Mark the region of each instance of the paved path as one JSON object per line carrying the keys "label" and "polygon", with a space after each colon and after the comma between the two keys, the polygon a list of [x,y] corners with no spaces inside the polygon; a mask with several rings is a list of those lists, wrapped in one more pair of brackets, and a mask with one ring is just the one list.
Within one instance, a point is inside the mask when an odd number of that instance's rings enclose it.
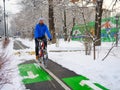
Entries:
{"label": "paved path", "polygon": [[13,49],[17,50],[29,48],[30,47],[28,47],[21,43],[23,42],[17,40],[15,41],[14,42],[14,48]]}
{"label": "paved path", "polygon": [[[54,78],[54,77],[51,78],[53,79],[49,81],[48,79],[48,81],[38,82],[33,83],[29,84],[25,84],[26,88],[32,90],[65,90]],[[71,77],[76,76],[77,76],[75,73],[62,67],[56,63],[52,62],[54,61],[49,60],[48,63],[48,70],[49,70],[63,82],[62,79],[63,78]],[[24,65],[36,63],[35,60],[31,60],[26,62],[25,62],[20,65]]]}
{"label": "paved path", "polygon": [[[26,89],[31,90],[110,90],[101,85],[97,83],[92,82],[87,78],[81,75],[78,75],[72,71],[69,70],[65,68],[60,65],[59,65],[51,60],[48,60],[48,68],[46,69],[43,67],[39,65],[40,64],[35,62],[37,61],[33,60],[28,60],[30,61],[27,61],[23,63],[22,63],[17,67],[19,67],[19,71],[21,76],[23,79],[22,81],[25,85]],[[28,48],[28,47],[24,45],[19,41],[15,41],[14,44],[14,49],[16,49],[16,50]]]}

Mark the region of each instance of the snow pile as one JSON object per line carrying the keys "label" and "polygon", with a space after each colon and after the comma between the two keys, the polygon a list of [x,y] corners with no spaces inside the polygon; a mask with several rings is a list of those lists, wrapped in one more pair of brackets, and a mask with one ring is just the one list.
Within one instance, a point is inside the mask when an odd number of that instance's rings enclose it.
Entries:
{"label": "snow pile", "polygon": [[56,47],[56,44],[50,45],[48,45],[48,51],[56,51],[60,50],[61,51],[66,50],[70,51],[68,50],[84,50],[84,47],[82,43],[74,41],[70,42],[64,42],[63,38],[62,40],[59,40],[59,47]]}
{"label": "snow pile", "polygon": [[19,61],[14,57],[13,52],[13,40],[10,40],[10,42],[6,49],[2,49],[2,44],[0,44],[1,45],[0,48],[0,53],[3,54],[3,57],[6,62],[5,63],[0,70],[1,75],[3,73],[4,74],[2,78],[4,79],[3,82],[5,81],[5,84],[4,84],[0,86],[1,88],[1,90],[24,90],[24,88],[25,88],[21,82],[22,79],[21,79],[20,75],[19,77],[18,66],[17,65],[21,62]]}

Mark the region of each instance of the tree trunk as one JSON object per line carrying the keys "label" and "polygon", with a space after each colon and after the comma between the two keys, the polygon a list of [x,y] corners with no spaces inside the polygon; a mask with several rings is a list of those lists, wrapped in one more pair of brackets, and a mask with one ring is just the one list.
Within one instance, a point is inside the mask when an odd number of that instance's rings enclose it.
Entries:
{"label": "tree trunk", "polygon": [[[72,29],[75,25],[75,22],[76,18],[74,16],[73,21],[73,26]],[[72,30],[70,35],[72,36],[73,30]]]}
{"label": "tree trunk", "polygon": [[75,25],[75,20],[76,18],[74,16],[73,21],[73,25],[72,29],[70,33],[70,36],[68,40],[69,42],[72,36],[73,30],[73,29]]}
{"label": "tree trunk", "polygon": [[64,31],[64,39],[66,42],[68,37],[67,33],[66,20],[66,11],[64,9],[64,29],[63,27]]}
{"label": "tree trunk", "polygon": [[96,9],[96,13],[95,24],[95,36],[97,37],[97,41],[95,43],[96,46],[100,46],[101,44],[101,22],[102,12],[102,8],[103,0],[99,0],[101,1],[97,1]]}
{"label": "tree trunk", "polygon": [[56,43],[56,37],[55,33],[54,20],[54,13],[53,4],[53,0],[48,0],[49,4],[49,25],[50,31],[52,35],[52,43]]}

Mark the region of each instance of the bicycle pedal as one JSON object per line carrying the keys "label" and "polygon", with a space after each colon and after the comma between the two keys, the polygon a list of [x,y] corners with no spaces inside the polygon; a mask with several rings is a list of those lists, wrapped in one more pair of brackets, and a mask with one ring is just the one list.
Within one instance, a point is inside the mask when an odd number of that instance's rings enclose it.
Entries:
{"label": "bicycle pedal", "polygon": [[38,59],[38,62],[41,63],[42,63],[41,59]]}

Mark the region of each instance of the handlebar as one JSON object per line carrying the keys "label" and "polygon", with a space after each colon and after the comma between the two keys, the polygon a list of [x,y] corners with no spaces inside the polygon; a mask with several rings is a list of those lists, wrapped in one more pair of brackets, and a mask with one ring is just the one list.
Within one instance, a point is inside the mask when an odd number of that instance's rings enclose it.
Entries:
{"label": "handlebar", "polygon": [[[44,39],[42,40],[43,39],[38,39],[36,40],[40,42],[44,41]],[[50,43],[50,40],[47,39],[46,41],[48,42],[49,41]]]}

